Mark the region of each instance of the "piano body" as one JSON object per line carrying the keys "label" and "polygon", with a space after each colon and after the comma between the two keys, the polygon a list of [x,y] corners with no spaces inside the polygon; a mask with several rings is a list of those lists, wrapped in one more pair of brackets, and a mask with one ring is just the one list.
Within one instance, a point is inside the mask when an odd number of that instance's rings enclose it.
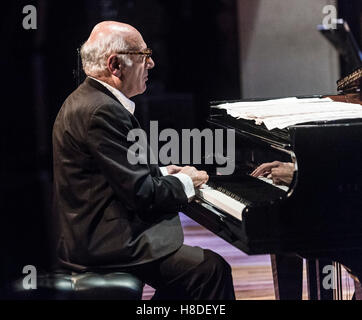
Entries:
{"label": "piano body", "polygon": [[[216,103],[212,103],[207,125],[214,129],[236,129],[236,143],[235,172],[229,176],[216,175],[214,168],[207,168],[210,178],[209,186],[212,191],[212,197],[205,191],[198,194],[195,200],[184,208],[184,213],[228,242],[248,254],[281,254],[298,253],[305,255],[333,254],[337,250],[349,250],[362,247],[362,119],[302,123],[282,129],[267,130],[264,125],[256,125],[253,121],[233,118],[224,111],[213,107]],[[249,175],[258,165],[276,160],[295,163],[296,168],[291,185],[281,188],[267,181]],[[335,101],[362,104],[361,89],[362,68],[343,80],[338,83],[341,94],[329,97]]]}

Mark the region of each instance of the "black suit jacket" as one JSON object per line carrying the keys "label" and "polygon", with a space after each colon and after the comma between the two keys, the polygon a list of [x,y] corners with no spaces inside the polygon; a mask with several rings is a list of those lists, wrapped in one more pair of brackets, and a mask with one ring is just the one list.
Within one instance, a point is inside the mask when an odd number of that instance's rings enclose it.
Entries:
{"label": "black suit jacket", "polygon": [[157,165],[145,164],[131,165],[127,159],[127,150],[134,142],[126,140],[129,130],[139,127],[138,121],[103,85],[88,77],[65,101],[57,116],[53,129],[53,147],[55,208],[59,219],[60,232],[58,246],[58,258],[62,264],[77,270],[86,269],[90,267],[114,267],[130,266],[155,260],[178,249],[183,244],[183,234],[178,214],[179,206],[188,202],[181,182],[173,176],[162,176]]}

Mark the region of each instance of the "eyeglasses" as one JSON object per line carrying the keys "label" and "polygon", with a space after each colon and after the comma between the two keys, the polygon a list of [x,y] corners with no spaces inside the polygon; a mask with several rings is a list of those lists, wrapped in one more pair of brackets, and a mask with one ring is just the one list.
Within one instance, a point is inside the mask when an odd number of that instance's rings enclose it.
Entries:
{"label": "eyeglasses", "polygon": [[146,59],[150,58],[152,54],[152,50],[149,48],[147,48],[141,51],[121,51],[117,52],[117,54],[121,54],[138,55],[142,55],[146,57]]}

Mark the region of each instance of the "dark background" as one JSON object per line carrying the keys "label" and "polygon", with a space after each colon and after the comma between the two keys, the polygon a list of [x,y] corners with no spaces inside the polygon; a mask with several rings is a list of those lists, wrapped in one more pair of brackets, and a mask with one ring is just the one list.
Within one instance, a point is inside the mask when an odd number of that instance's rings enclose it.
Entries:
{"label": "dark background", "polygon": [[[2,72],[0,156],[1,174],[0,207],[1,217],[0,232],[0,296],[5,296],[9,280],[20,275],[23,267],[30,264],[37,266],[38,271],[49,268],[52,261],[51,244],[52,168],[51,135],[52,125],[58,111],[66,97],[77,87],[77,49],[87,38],[94,25],[103,20],[118,20],[135,26],[142,34],[148,46],[153,49],[156,66],[151,72],[146,93],[134,99],[136,103],[136,115],[146,128],[150,120],[160,120],[160,127],[185,128],[203,127],[208,113],[209,100],[240,99],[239,65],[236,0],[178,0],[122,0],[40,1],[9,1],[3,5],[1,18],[2,46],[0,63]],[[358,0],[339,1],[339,17],[347,19],[361,47],[362,31],[362,1]],[[23,6],[33,4],[37,9],[37,30],[26,30],[22,28]]]}

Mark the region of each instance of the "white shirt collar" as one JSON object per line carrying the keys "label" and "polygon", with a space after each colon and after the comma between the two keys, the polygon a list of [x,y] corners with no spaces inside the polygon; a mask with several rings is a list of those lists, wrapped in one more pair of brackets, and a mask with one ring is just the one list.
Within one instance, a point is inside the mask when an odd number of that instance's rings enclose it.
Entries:
{"label": "white shirt collar", "polygon": [[118,100],[131,114],[134,114],[135,108],[135,103],[126,97],[122,92],[108,84],[102,81],[92,77],[88,77],[99,82],[100,83],[110,91]]}

